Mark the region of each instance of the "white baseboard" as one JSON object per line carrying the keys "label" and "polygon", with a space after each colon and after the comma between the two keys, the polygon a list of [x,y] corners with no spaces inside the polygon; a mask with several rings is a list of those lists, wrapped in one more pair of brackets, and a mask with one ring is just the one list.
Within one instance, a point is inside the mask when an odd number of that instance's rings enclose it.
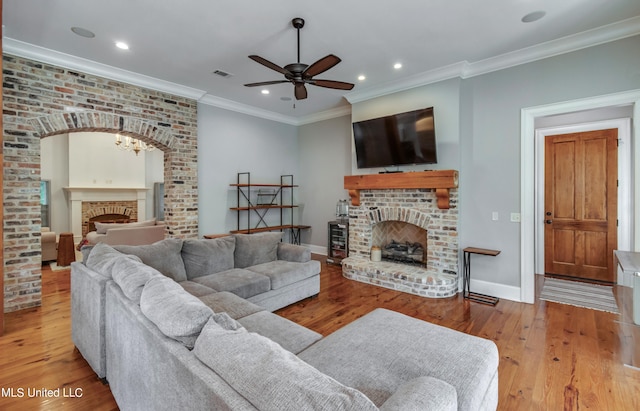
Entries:
{"label": "white baseboard", "polygon": [[499,298],[518,302],[522,302],[521,298],[521,288],[519,287],[511,286],[495,283],[479,280],[471,279],[470,286],[470,291],[478,293],[493,296]]}
{"label": "white baseboard", "polygon": [[310,249],[312,254],[317,254],[326,256],[328,254],[327,251],[327,247],[314,245],[310,244],[301,244],[301,245]]}

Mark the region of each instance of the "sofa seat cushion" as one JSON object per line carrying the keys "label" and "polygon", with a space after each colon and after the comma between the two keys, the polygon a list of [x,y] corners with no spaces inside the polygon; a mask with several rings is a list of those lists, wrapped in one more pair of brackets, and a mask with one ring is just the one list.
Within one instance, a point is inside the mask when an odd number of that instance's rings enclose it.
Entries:
{"label": "sofa seat cushion", "polygon": [[127,245],[119,245],[112,247],[125,254],[136,255],[146,264],[156,269],[166,276],[178,282],[187,280],[185,268],[181,255],[182,243],[183,240],[174,238],[168,238],[149,245],[139,245],[135,246]]}
{"label": "sofa seat cushion", "polygon": [[271,280],[271,288],[275,290],[311,277],[319,273],[320,266],[318,261],[311,261],[304,263],[293,262],[278,260],[249,267],[247,269],[269,277]]}
{"label": "sofa seat cushion", "polygon": [[230,292],[224,291],[202,296],[199,298],[216,313],[221,312],[227,313],[232,318],[236,320],[256,313],[264,310],[265,309],[244,299]]}
{"label": "sofa seat cushion", "polygon": [[370,398],[379,407],[400,387],[412,380],[426,376],[445,381],[456,389],[459,409],[476,409],[485,399],[485,395],[497,397],[497,385],[493,393],[489,386],[496,376],[499,358],[496,346],[492,341],[470,335],[384,309],[378,309],[336,331],[298,354],[301,359],[344,384],[358,389]]}
{"label": "sofa seat cushion", "polygon": [[201,284],[192,281],[186,280],[187,281],[182,281],[178,283],[182,288],[190,294],[196,297],[200,297],[215,293],[218,291],[216,290]]}
{"label": "sofa seat cushion", "polygon": [[195,345],[194,352],[197,357],[219,375],[233,388],[259,410],[298,410],[302,409],[317,410],[377,410],[374,404],[360,392],[344,385],[308,365],[293,354],[267,338],[241,329],[233,331],[224,329],[211,319],[205,326]]}
{"label": "sofa seat cushion", "polygon": [[240,297],[247,298],[269,291],[271,288],[271,283],[269,277],[255,272],[243,269],[232,269],[226,271],[196,278],[193,281],[219,291],[228,291]]}
{"label": "sofa seat cushion", "polygon": [[167,336],[183,343],[188,349],[192,349],[196,339],[204,325],[214,313],[212,309],[197,298],[188,293],[176,282],[166,277],[162,276],[153,278],[147,282],[143,289],[140,301],[140,307],[143,314],[152,322]]}
{"label": "sofa seat cushion", "polygon": [[192,279],[210,274],[225,271],[234,268],[235,237],[230,236],[213,239],[188,239],[184,240],[181,253],[188,279]]}
{"label": "sofa seat cushion", "polygon": [[236,241],[234,254],[235,268],[244,268],[277,260],[278,244],[282,240],[283,232],[263,232],[265,233],[247,234],[234,234]]}
{"label": "sofa seat cushion", "polygon": [[237,320],[249,331],[256,333],[268,338],[277,343],[285,349],[297,355],[300,352],[322,338],[322,335],[289,320],[267,311],[261,311]]}

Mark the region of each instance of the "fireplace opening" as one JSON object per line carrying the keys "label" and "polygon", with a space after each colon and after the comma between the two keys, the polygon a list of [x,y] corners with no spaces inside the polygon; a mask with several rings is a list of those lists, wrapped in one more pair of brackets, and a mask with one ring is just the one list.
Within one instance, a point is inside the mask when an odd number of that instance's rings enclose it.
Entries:
{"label": "fireplace opening", "polygon": [[399,242],[393,239],[390,243],[388,243],[382,247],[381,252],[382,260],[399,263],[410,265],[414,265],[422,267],[426,266],[424,255],[424,248],[420,243],[407,241],[403,242]]}
{"label": "fireplace opening", "polygon": [[416,225],[400,221],[386,221],[375,224],[372,231],[372,244],[381,248],[381,260],[397,263],[421,267],[426,267],[427,263],[426,253],[427,249],[427,231]]}

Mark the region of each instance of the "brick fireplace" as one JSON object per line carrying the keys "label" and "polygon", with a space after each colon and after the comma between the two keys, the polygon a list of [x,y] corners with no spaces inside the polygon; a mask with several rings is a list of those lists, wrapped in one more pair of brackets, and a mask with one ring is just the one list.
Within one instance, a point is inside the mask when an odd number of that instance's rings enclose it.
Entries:
{"label": "brick fireplace", "polygon": [[146,201],[147,188],[101,188],[69,187],[64,189],[68,195],[70,203],[71,221],[71,226],[74,237],[74,241],[77,243],[84,237],[89,230],[90,220],[101,215],[122,215],[124,219],[126,217],[131,221],[141,221],[145,219]]}
{"label": "brick fireplace", "polygon": [[[356,204],[350,208],[349,231],[349,257],[342,261],[344,276],[351,279],[405,292],[432,298],[444,298],[454,296],[458,291],[458,209],[457,172],[455,182],[448,183],[446,204],[442,201],[443,193],[437,191],[443,188],[393,188],[394,182],[387,182],[383,176],[370,177],[377,181],[382,179],[383,183],[363,184],[358,183],[358,187],[349,187],[345,177],[345,188],[353,190],[357,189],[357,200],[352,195],[352,201]],[[424,264],[409,264],[385,261],[377,262],[371,261],[371,246],[382,246],[389,241],[389,230],[398,242],[420,243],[424,245]],[[426,186],[435,184],[418,181],[414,183],[404,183],[396,184],[401,186],[411,185]],[[424,173],[405,173],[404,178],[418,178]],[[379,232],[380,228],[386,225],[384,235]]]}

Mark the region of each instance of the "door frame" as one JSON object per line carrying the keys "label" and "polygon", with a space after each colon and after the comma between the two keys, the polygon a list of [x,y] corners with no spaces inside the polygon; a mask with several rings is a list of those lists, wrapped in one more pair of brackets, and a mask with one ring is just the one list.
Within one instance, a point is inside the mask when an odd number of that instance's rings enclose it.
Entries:
{"label": "door frame", "polygon": [[544,250],[545,190],[545,138],[551,135],[566,134],[611,129],[618,129],[618,188],[617,217],[618,221],[617,234],[617,249],[630,250],[632,242],[632,234],[633,214],[631,196],[631,118],[621,118],[594,122],[535,129],[535,192],[534,196],[535,202],[534,220],[535,226],[535,274],[544,274],[544,262],[545,254]]}
{"label": "door frame", "polygon": [[[535,119],[541,117],[620,105],[633,105],[633,157],[640,158],[640,144],[636,144],[640,138],[640,89],[570,101],[525,108],[521,109],[521,130],[520,134],[521,160],[521,189],[520,202],[521,216],[520,239],[520,301],[533,304],[535,300],[535,171]],[[635,167],[632,178],[634,186],[633,216],[640,215],[640,188],[636,187],[640,182],[640,167]],[[640,230],[633,230],[633,249],[637,248],[640,244]]]}

